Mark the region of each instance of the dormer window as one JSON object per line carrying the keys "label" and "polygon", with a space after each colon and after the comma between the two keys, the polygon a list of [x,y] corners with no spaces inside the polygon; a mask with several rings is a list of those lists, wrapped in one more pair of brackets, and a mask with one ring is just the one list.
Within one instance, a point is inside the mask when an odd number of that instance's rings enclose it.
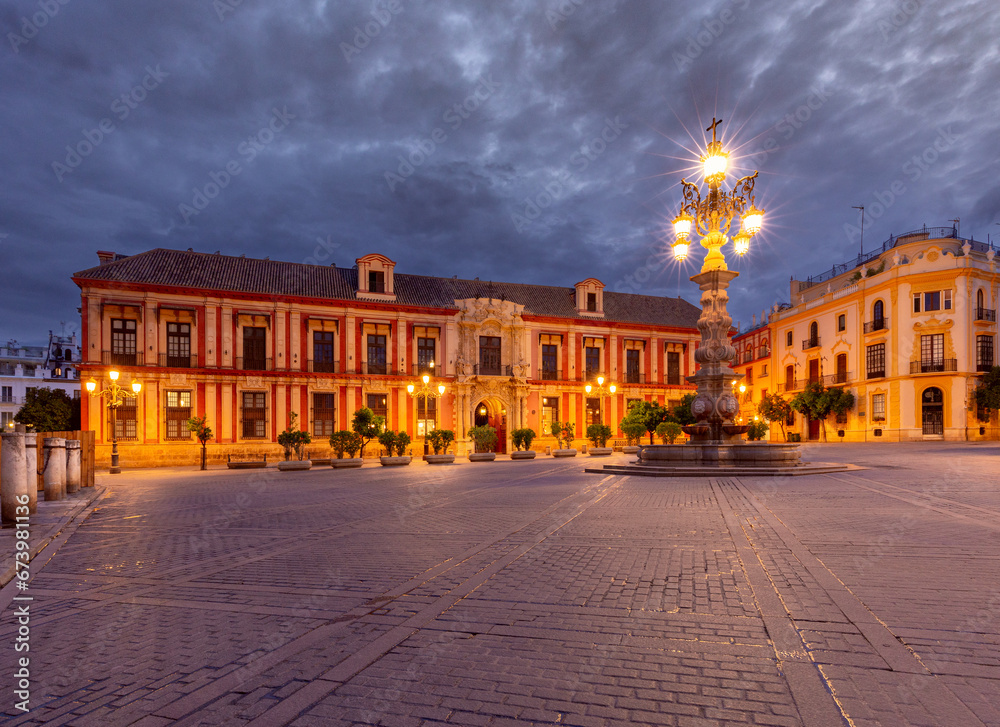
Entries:
{"label": "dormer window", "polygon": [[369,254],[356,260],[358,271],[358,289],[357,294],[359,298],[390,301],[396,301],[393,286],[393,270],[396,263],[383,255],[375,254]]}
{"label": "dormer window", "polygon": [[575,306],[579,314],[591,317],[603,317],[604,313],[603,302],[603,292],[604,284],[595,278],[589,278],[576,284]]}

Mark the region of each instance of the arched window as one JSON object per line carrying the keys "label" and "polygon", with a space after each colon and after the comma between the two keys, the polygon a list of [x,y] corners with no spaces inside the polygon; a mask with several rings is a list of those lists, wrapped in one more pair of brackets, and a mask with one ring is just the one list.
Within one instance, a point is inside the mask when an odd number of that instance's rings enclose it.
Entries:
{"label": "arched window", "polygon": [[814,321],[810,325],[810,339],[816,339],[818,336],[818,323]]}
{"label": "arched window", "polygon": [[982,288],[977,291],[977,308],[981,310],[981,309],[985,308],[984,292]]}
{"label": "arched window", "polygon": [[884,310],[883,301],[877,299],[873,306],[873,321],[877,323],[882,321],[884,318]]}

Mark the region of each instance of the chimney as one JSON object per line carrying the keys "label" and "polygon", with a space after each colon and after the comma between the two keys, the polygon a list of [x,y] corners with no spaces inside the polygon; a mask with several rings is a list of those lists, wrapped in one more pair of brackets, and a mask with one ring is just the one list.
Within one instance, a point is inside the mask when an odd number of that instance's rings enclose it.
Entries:
{"label": "chimney", "polygon": [[99,264],[102,266],[110,263],[114,261],[116,257],[116,253],[107,251],[98,251],[97,254],[99,258]]}

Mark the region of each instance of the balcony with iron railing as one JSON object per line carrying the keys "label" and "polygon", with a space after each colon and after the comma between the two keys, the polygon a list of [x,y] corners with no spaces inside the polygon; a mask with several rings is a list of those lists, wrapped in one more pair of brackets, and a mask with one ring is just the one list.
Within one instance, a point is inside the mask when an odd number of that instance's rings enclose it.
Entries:
{"label": "balcony with iron railing", "polygon": [[957,371],[957,359],[938,359],[936,360],[923,360],[910,362],[910,374],[916,374],[929,373],[952,372]]}
{"label": "balcony with iron railing", "polygon": [[474,374],[477,376],[504,376],[508,377],[512,376],[512,366],[499,364],[476,364],[474,367]]}
{"label": "balcony with iron railing", "polygon": [[443,376],[445,375],[441,367],[432,363],[414,363],[411,368],[413,377],[414,376],[420,377],[424,375],[435,376]]}
{"label": "balcony with iron railing", "polygon": [[340,373],[339,362],[335,361],[322,361],[308,360],[308,371],[312,373]]}
{"label": "balcony with iron railing", "polygon": [[608,380],[608,376],[603,371],[594,369],[585,369],[581,380],[587,383],[592,383],[596,384],[598,378],[602,377],[606,380]]}
{"label": "balcony with iron railing", "polygon": [[627,385],[640,385],[646,383],[644,373],[637,371],[626,371],[622,382]]}
{"label": "balcony with iron railing", "polygon": [[981,362],[977,362],[976,371],[979,373],[990,372],[993,367],[993,363]]}
{"label": "balcony with iron railing", "polygon": [[850,383],[853,379],[853,372],[838,372],[836,373],[827,375],[823,377],[823,382],[825,386],[841,386]]}
{"label": "balcony with iron railing", "polygon": [[236,357],[235,368],[239,370],[256,371],[268,371],[272,370],[272,358],[248,357]]}
{"label": "balcony with iron railing", "polygon": [[563,380],[563,373],[561,369],[547,368],[543,366],[540,372],[539,378],[542,380],[559,381]]}
{"label": "balcony with iron railing", "polygon": [[390,363],[365,361],[360,364],[360,373],[366,375],[396,375],[396,372]]}
{"label": "balcony with iron railing", "polygon": [[879,319],[875,319],[864,324],[864,333],[867,334],[888,329],[889,325],[887,318],[883,318]]}
{"label": "balcony with iron railing", "polygon": [[802,351],[820,347],[820,338],[821,337],[817,336],[802,340]]}
{"label": "balcony with iron railing", "polygon": [[108,366],[124,367],[127,366],[144,366],[144,357],[142,352],[132,352],[126,353],[110,351],[102,351],[102,364]]}
{"label": "balcony with iron railing", "polygon": [[975,321],[996,322],[996,310],[978,307],[975,310]]}
{"label": "balcony with iron railing", "polygon": [[22,397],[10,395],[5,395],[0,398],[0,403],[5,404],[25,404],[25,397]]}
{"label": "balcony with iron railing", "polygon": [[160,353],[158,358],[160,367],[175,368],[194,368],[197,362],[195,356],[191,355],[173,355],[165,353]]}

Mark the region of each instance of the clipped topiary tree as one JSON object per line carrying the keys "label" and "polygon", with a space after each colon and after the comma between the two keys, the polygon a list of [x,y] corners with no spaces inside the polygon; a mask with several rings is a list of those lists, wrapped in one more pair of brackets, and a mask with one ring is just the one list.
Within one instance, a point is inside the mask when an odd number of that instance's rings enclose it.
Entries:
{"label": "clipped topiary tree", "polygon": [[787,442],[787,435],[785,431],[785,423],[788,418],[792,414],[793,410],[789,404],[780,394],[774,393],[769,393],[763,397],[757,407],[759,415],[765,419],[774,422],[778,422],[783,437]]}
{"label": "clipped topiary tree", "polygon": [[399,431],[396,436],[395,447],[397,456],[405,456],[407,447],[411,444],[411,436],[406,431]]}
{"label": "clipped topiary tree", "polygon": [[343,459],[346,452],[349,458],[353,458],[362,445],[360,436],[355,432],[347,430],[339,430],[330,435],[330,444],[336,454],[338,459]]}
{"label": "clipped topiary tree", "polygon": [[397,440],[397,435],[394,431],[386,429],[377,435],[377,439],[385,451],[385,456],[391,457],[395,448]]}
{"label": "clipped topiary tree", "polygon": [[206,470],[207,444],[214,436],[211,428],[207,426],[207,416],[202,417],[196,417],[190,418],[187,422],[188,430],[195,433],[196,438],[202,445],[200,470]]}
{"label": "clipped topiary tree", "polygon": [[384,417],[378,416],[368,407],[362,407],[354,413],[352,420],[352,429],[359,437],[361,441],[360,451],[362,459],[364,455],[364,449],[368,442],[377,437],[382,429],[384,424]]}
{"label": "clipped topiary tree", "polygon": [[493,452],[498,440],[496,429],[488,425],[481,425],[468,430],[469,437],[475,442],[475,448],[477,453],[484,453]]}
{"label": "clipped topiary tree", "polygon": [[673,444],[678,437],[682,434],[682,429],[680,424],[675,421],[664,421],[659,424],[656,429],[656,434],[661,440],[663,444]]}
{"label": "clipped topiary tree", "polygon": [[447,449],[455,439],[455,435],[454,431],[445,429],[436,429],[427,434],[427,440],[433,450],[434,454],[446,453]]}
{"label": "clipped topiary tree", "polygon": [[764,439],[768,432],[768,426],[763,420],[755,420],[750,423],[747,433],[748,440],[753,441],[759,441]]}
{"label": "clipped topiary tree", "polygon": [[522,428],[513,430],[511,434],[513,443],[516,449],[525,451],[529,450],[532,442],[536,435],[535,431],[530,428]]}
{"label": "clipped topiary tree", "polygon": [[595,448],[605,448],[608,440],[612,434],[610,426],[600,423],[595,423],[588,426],[586,431],[586,435]]}

